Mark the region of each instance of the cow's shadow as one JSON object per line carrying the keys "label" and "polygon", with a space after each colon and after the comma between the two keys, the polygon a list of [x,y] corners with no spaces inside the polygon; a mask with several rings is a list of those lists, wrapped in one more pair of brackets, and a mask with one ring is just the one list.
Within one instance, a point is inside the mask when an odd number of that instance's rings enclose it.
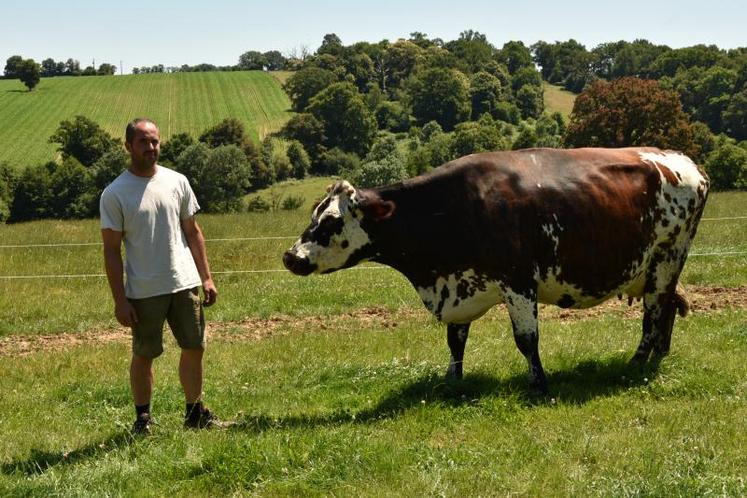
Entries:
{"label": "cow's shadow", "polygon": [[554,404],[560,401],[566,404],[583,404],[596,398],[609,396],[645,383],[656,376],[660,362],[651,362],[643,366],[631,364],[627,358],[621,357],[598,361],[585,361],[577,364],[570,370],[551,372],[547,375],[550,393],[546,395],[535,394],[529,390],[527,376],[522,374],[501,378],[484,374],[466,374],[463,380],[447,380],[441,375],[429,374],[391,391],[373,407],[357,411],[341,410],[325,414],[293,415],[277,417],[270,417],[263,415],[248,415],[237,420],[231,429],[240,431],[259,432],[270,429],[284,429],[307,428],[348,423],[371,423],[379,420],[395,418],[408,410],[426,403],[438,403],[443,406],[454,407],[473,403],[477,400],[490,397],[510,398],[517,406],[527,408]]}

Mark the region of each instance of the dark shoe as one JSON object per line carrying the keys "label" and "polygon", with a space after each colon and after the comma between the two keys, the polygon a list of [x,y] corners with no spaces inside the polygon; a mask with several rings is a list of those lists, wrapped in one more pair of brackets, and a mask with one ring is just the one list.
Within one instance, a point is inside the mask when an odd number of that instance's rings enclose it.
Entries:
{"label": "dark shoe", "polygon": [[134,423],[131,431],[133,435],[141,436],[145,436],[150,434],[153,421],[148,413],[144,413],[137,417]]}
{"label": "dark shoe", "polygon": [[223,423],[211,412],[207,408],[203,407],[199,411],[193,412],[186,417],[184,423],[184,427],[190,429],[203,429],[223,427]]}

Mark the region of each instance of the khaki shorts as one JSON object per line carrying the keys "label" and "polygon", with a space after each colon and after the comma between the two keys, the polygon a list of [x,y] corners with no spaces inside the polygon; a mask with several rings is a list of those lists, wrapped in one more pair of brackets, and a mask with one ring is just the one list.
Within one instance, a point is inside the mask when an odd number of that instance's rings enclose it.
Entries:
{"label": "khaki shorts", "polygon": [[185,349],[205,349],[205,323],[202,305],[197,287],[180,291],[175,293],[140,299],[128,299],[135,309],[138,320],[132,328],[132,347],[135,355],[151,358],[157,358],[163,351],[163,334],[164,322],[168,321],[171,330],[180,348]]}

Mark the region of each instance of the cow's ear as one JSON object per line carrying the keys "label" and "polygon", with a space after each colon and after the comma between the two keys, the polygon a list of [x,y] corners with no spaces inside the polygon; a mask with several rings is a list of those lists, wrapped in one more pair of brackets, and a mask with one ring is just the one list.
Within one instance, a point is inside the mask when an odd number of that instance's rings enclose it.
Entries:
{"label": "cow's ear", "polygon": [[361,206],[365,216],[375,221],[379,221],[390,218],[394,213],[397,205],[392,201],[387,201],[377,198],[366,202]]}

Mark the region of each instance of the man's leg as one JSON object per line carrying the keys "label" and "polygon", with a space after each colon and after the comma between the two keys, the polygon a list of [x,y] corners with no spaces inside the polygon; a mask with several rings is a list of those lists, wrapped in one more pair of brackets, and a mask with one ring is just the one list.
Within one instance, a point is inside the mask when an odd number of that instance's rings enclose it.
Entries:
{"label": "man's leg", "polygon": [[186,403],[191,404],[199,402],[202,394],[203,375],[202,360],[204,350],[200,348],[198,349],[182,349],[179,366],[179,376],[182,387],[184,391]]}
{"label": "man's leg", "polygon": [[150,358],[133,354],[130,369],[130,381],[134,404],[137,406],[149,405],[151,401],[153,388],[153,379],[152,358]]}

